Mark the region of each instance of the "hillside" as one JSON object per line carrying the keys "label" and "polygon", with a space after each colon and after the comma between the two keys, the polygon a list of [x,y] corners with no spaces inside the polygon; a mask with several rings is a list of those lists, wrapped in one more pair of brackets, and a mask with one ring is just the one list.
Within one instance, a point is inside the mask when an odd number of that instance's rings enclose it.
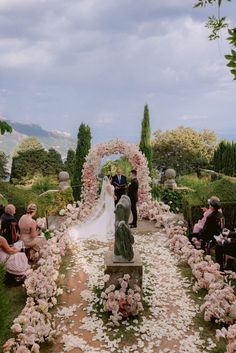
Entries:
{"label": "hillside", "polygon": [[56,149],[62,155],[62,159],[66,157],[67,151],[70,148],[75,148],[76,144],[76,139],[71,138],[70,134],[66,132],[56,131],[50,131],[44,130],[41,126],[34,124],[24,124],[16,122],[6,121],[11,125],[13,129],[13,133],[0,136],[0,150],[3,151],[11,158],[14,150],[18,143],[23,139],[30,136],[34,136],[38,138],[38,139],[43,145],[47,150],[51,147]]}

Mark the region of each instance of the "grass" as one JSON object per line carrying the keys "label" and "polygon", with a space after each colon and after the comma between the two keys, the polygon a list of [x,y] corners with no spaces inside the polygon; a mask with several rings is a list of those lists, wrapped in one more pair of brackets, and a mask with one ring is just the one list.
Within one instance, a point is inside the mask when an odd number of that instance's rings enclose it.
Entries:
{"label": "grass", "polygon": [[[201,326],[202,330],[201,332],[200,330],[200,337],[206,342],[209,338],[210,339],[217,345],[212,352],[213,353],[225,353],[226,349],[226,341],[222,339],[218,342],[215,337],[216,331],[217,329],[221,329],[224,325],[219,325],[212,321],[209,322],[204,320],[204,316],[203,313],[199,313],[195,316],[194,321],[194,326],[197,331]],[[203,300],[207,292],[205,289],[202,289],[195,293],[192,289],[189,294],[191,298],[199,305],[203,304]],[[181,272],[182,276],[187,278],[191,282],[193,281],[193,277],[191,269],[188,264],[184,263],[181,263],[178,267]]]}
{"label": "grass", "polygon": [[0,351],[1,353],[1,348],[5,341],[11,337],[12,337],[11,329],[10,328],[12,325],[14,319],[19,315],[21,311],[24,307],[26,302],[26,294],[25,289],[21,286],[17,286],[19,287],[5,287],[5,291],[6,299],[4,305],[4,320],[3,327],[1,327],[0,334]]}

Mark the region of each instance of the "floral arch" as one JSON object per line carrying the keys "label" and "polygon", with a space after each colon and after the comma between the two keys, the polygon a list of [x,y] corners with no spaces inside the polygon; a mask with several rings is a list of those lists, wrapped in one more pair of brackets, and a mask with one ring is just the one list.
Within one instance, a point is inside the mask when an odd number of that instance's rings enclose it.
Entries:
{"label": "floral arch", "polygon": [[149,203],[151,199],[150,188],[149,184],[151,180],[149,175],[149,171],[147,162],[146,158],[139,149],[137,145],[125,142],[119,139],[115,139],[102,143],[93,146],[90,150],[87,156],[83,167],[82,180],[83,185],[81,198],[82,200],[83,210],[87,213],[91,209],[95,202],[97,198],[98,184],[96,176],[100,166],[102,158],[114,154],[122,154],[126,156],[130,161],[133,168],[137,170],[137,176],[139,183],[139,203]]}

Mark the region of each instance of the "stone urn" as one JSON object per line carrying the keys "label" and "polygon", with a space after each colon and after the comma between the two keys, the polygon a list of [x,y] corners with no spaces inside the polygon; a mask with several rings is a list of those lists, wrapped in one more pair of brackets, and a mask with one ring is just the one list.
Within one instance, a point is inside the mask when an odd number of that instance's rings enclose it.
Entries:
{"label": "stone urn", "polygon": [[65,171],[61,171],[58,176],[59,182],[59,189],[62,191],[70,187],[70,180],[69,173]]}
{"label": "stone urn", "polygon": [[173,169],[167,169],[165,172],[166,181],[164,183],[165,186],[171,189],[173,189],[177,188],[177,185],[175,180],[176,176],[176,171]]}

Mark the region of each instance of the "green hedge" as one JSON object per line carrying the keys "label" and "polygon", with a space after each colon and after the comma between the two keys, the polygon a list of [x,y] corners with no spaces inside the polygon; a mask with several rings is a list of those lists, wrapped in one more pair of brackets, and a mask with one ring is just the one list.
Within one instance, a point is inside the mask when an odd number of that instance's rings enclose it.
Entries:
{"label": "green hedge", "polygon": [[166,187],[160,184],[156,184],[158,185],[153,185],[151,191],[152,195],[152,199],[160,201],[162,201],[170,206],[170,210],[175,213],[181,212],[182,210],[182,201],[184,196],[190,192],[186,189],[175,189],[173,190]]}
{"label": "green hedge", "polygon": [[16,207],[16,218],[18,219],[25,213],[27,205],[30,203],[34,203],[38,206],[38,211],[37,216],[42,217],[46,214],[56,214],[61,210],[59,209],[65,208],[67,204],[73,202],[73,195],[72,190],[73,189],[69,188],[62,192],[58,192],[45,194],[40,196],[30,190],[17,187],[9,183],[0,182],[0,191],[1,193],[7,201],[7,203],[13,203]]}
{"label": "green hedge", "polygon": [[0,191],[6,200],[7,198],[7,203],[11,203],[15,205],[16,207],[16,218],[18,218],[24,214],[27,206],[30,203],[37,203],[37,195],[30,190],[19,188],[9,183],[5,182],[0,182]]}

